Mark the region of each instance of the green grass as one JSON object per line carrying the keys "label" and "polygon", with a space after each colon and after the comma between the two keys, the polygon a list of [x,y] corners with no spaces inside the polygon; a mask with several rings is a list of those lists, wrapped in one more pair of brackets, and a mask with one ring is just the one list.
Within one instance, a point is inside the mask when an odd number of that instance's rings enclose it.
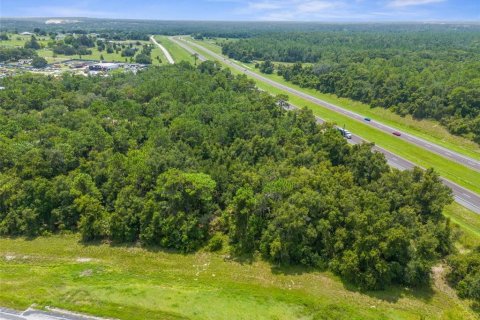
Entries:
{"label": "green grass", "polygon": [[[389,110],[381,108],[373,108],[363,103],[344,98],[340,98],[335,95],[329,94],[324,94],[314,89],[304,88],[286,81],[282,77],[275,74],[269,75],[261,73],[254,67],[254,63],[246,64],[240,63],[248,67],[254,72],[300,91],[307,93],[315,97],[340,106],[347,109],[379,121],[385,124],[399,129],[444,147],[475,159],[480,160],[480,145],[468,139],[450,134],[446,128],[442,126],[437,122],[429,120],[415,120],[410,116],[402,117]],[[215,44],[215,41],[222,41],[221,39],[217,39],[201,41],[190,40],[204,46],[217,54],[221,54],[221,47]]]}
{"label": "green grass", "polygon": [[[0,46],[9,47],[23,47],[26,41],[30,41],[31,37],[30,35],[21,35],[17,34],[7,33],[10,39],[8,40],[0,40]],[[36,36],[37,39],[39,43],[46,46],[49,41],[51,41],[50,37],[46,36]]]}
{"label": "green grass", "polygon": [[[311,109],[314,114],[327,121],[346,126],[353,133],[361,133],[358,135],[369,141],[375,142],[376,145],[391,151],[400,156],[422,167],[427,168],[433,167],[442,176],[476,193],[480,193],[480,172],[474,170],[461,165],[438,155],[378,130],[368,125],[363,122],[357,121],[308,101],[291,94],[288,94],[290,102],[301,107],[305,106]],[[285,91],[278,89],[259,80],[253,79],[256,83],[258,87],[273,94],[285,94]],[[202,50],[198,50],[208,58],[214,59],[209,54]],[[240,72],[232,69],[233,73],[240,74]]]}
{"label": "green grass", "polygon": [[[47,47],[48,42],[52,40],[48,37],[37,37],[37,39],[44,48],[37,51],[38,55],[44,57],[50,63],[54,63],[72,59],[100,60],[102,55],[104,61],[113,62],[125,62],[125,57],[121,57],[121,52],[117,53],[108,53],[104,50],[103,52],[98,51],[97,47],[89,48],[92,52],[92,54],[79,56],[80,55],[54,55],[53,51]],[[11,40],[4,41],[0,41],[0,46],[9,47],[23,47],[26,41],[30,39],[30,36],[25,36],[9,34]],[[169,64],[163,53],[156,45],[151,54],[153,65],[160,65]],[[135,48],[141,49],[143,44],[151,44],[151,41],[140,41],[141,45],[136,45],[136,41],[128,40],[126,41],[114,41],[117,43],[133,43]],[[159,63],[156,57],[159,56],[163,63]],[[129,62],[131,58],[127,57],[127,62]]]}
{"label": "green grass", "polygon": [[73,59],[97,60],[100,60],[100,56],[103,55],[104,61],[115,62],[125,62],[125,57],[122,57],[120,53],[114,53],[116,52],[110,54],[105,51],[101,52],[98,51],[97,48],[89,48],[93,53],[89,55],[58,55],[54,56],[53,51],[48,49],[42,49],[37,51],[38,55],[44,57],[49,63],[53,63]]}
{"label": "green grass", "polygon": [[[163,51],[155,45],[155,46],[151,53],[152,63],[154,65],[167,65],[168,63],[168,61],[163,53]],[[161,62],[161,63],[157,60],[157,56],[160,58]]]}
{"label": "green grass", "polygon": [[297,268],[278,269],[263,261],[245,262],[224,261],[221,255],[201,252],[187,255],[133,247],[111,246],[107,244],[82,245],[76,235],[39,237],[33,240],[19,239],[0,239],[0,305],[12,308],[23,309],[35,303],[40,307],[49,306],[122,319],[423,319],[477,319],[467,304],[450,295],[439,287],[416,289],[391,288],[385,291],[362,293],[348,288],[332,274]]}
{"label": "green grass", "polygon": [[461,230],[459,241],[462,246],[469,249],[480,246],[480,215],[476,214],[469,210],[456,203],[453,203],[445,208],[444,215],[449,218],[454,224],[458,226]]}
{"label": "green grass", "polygon": [[182,61],[186,61],[192,64],[194,64],[194,59],[190,53],[170,40],[169,40],[167,36],[163,36],[157,35],[156,34],[155,39],[167,49],[176,63]]}

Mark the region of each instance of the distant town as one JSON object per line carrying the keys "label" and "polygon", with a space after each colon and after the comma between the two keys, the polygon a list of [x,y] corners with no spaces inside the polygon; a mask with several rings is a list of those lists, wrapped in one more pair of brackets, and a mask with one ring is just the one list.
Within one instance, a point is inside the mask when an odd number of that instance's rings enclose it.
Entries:
{"label": "distant town", "polygon": [[106,62],[101,62],[93,60],[72,59],[50,64],[43,68],[36,68],[32,66],[32,59],[22,59],[18,61],[7,63],[0,63],[0,78],[16,75],[25,72],[39,73],[49,75],[58,76],[65,72],[70,72],[79,75],[89,76],[90,75],[96,75],[107,76],[112,71],[116,70],[136,73],[140,70],[145,69],[148,65],[134,63]]}
{"label": "distant town", "polygon": [[104,33],[106,34],[90,33],[79,30],[72,32],[48,32],[36,27],[33,32],[27,31],[4,33],[0,33],[0,78],[11,76],[21,73],[30,72],[56,76],[66,72],[87,76],[92,75],[108,76],[110,72],[131,72],[135,73],[145,68],[149,65],[159,65],[167,61],[159,48],[150,42],[148,37],[139,37],[135,35]]}

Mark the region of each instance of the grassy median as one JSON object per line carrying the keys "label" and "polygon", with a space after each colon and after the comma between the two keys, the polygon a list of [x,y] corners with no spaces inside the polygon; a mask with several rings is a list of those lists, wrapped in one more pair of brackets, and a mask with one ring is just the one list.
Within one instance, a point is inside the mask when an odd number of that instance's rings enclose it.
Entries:
{"label": "grassy median", "polygon": [[168,50],[175,62],[186,61],[192,64],[194,64],[194,57],[188,52],[170,40],[169,40],[167,36],[162,36],[156,35],[155,37],[156,41],[157,41],[161,44]]}
{"label": "grassy median", "polygon": [[[314,114],[327,121],[336,123],[347,128],[352,132],[371,142],[396,154],[422,167],[427,168],[433,167],[442,176],[476,193],[480,193],[480,172],[473,170],[441,156],[385,133],[370,126],[369,125],[325,108],[292,94],[288,94],[286,92],[256,79],[253,79],[256,83],[258,87],[273,94],[287,94],[292,104],[301,107],[305,106],[311,109]],[[199,49],[202,54],[208,58],[217,60],[204,51]],[[231,69],[233,73],[240,74],[242,72]],[[223,61],[218,61],[226,66]]]}
{"label": "grassy median", "polygon": [[[429,120],[415,120],[410,116],[402,117],[387,109],[379,108],[373,108],[363,103],[344,98],[340,98],[332,94],[324,94],[314,89],[304,88],[287,81],[282,77],[275,74],[268,75],[260,72],[254,68],[254,63],[246,64],[238,63],[248,67],[250,71],[254,72],[277,82],[308,94],[315,97],[340,106],[345,109],[364,115],[388,125],[454,151],[470,157],[474,159],[480,160],[480,145],[468,139],[450,134],[447,130],[437,122]],[[209,41],[197,41],[190,38],[187,40],[197,43],[218,54],[221,54],[221,47]]]}

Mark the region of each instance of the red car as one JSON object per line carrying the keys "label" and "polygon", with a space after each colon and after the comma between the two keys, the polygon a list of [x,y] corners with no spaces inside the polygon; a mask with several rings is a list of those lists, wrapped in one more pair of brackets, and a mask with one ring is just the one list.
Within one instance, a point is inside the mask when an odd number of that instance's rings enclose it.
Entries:
{"label": "red car", "polygon": [[401,136],[401,133],[397,131],[394,131],[392,134],[396,136]]}

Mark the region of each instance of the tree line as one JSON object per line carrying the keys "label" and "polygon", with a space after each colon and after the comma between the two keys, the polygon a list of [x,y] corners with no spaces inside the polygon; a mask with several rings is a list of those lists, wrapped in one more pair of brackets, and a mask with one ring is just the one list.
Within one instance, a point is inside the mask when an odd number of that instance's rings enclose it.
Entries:
{"label": "tree line", "polygon": [[[376,29],[365,32],[334,32],[271,34],[243,40],[223,42],[223,53],[244,63],[259,60],[260,71],[267,73],[276,72],[286,80],[304,87],[313,88],[325,93],[330,93],[360,101],[375,107],[387,108],[401,115],[411,115],[418,119],[428,118],[437,120],[452,133],[466,137],[480,143],[480,92],[478,84],[480,80],[480,45],[478,38],[480,31],[474,28],[470,30],[443,30],[429,29],[416,32],[412,31],[393,31]],[[290,64],[272,63],[272,61],[292,63]]]}
{"label": "tree line", "polygon": [[23,48],[14,48],[0,47],[0,62],[6,62],[17,61],[23,59],[31,59],[38,56],[35,50]]}
{"label": "tree line", "polygon": [[236,255],[248,255],[258,252],[273,263],[306,265],[331,270],[362,289],[379,289],[392,284],[415,286],[429,283],[431,268],[437,261],[453,252],[453,237],[449,222],[442,214],[443,207],[452,201],[451,191],[443,185],[434,171],[417,169],[401,172],[388,166],[383,154],[371,151],[371,144],[350,146],[330,124],[319,125],[308,108],[289,113],[278,106],[278,99],[256,89],[252,81],[221,68],[208,60],[196,68],[186,63],[163,67],[153,67],[136,75],[128,73],[115,74],[110,77],[84,77],[65,74],[58,78],[28,74],[3,79],[0,97],[0,234],[12,236],[35,236],[61,232],[79,232],[84,241],[105,240],[120,243],[137,243],[190,252],[203,248],[217,250],[224,247]]}

